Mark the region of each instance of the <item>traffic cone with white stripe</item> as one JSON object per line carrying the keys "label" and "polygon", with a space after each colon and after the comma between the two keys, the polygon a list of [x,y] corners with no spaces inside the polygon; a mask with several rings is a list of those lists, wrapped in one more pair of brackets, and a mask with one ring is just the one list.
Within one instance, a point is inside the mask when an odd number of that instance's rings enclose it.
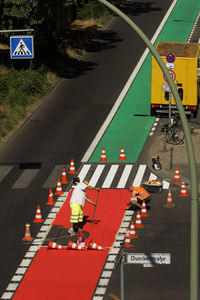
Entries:
{"label": "traffic cone with white stripe", "polygon": [[68,182],[65,169],[63,169],[62,174],[61,183],[64,184],[68,184]]}
{"label": "traffic cone with white stripe", "polygon": [[76,172],[73,158],[72,157],[70,164],[70,168],[68,172],[68,174],[75,174]]}
{"label": "traffic cone with white stripe", "polygon": [[47,200],[46,205],[54,205],[55,203],[53,197],[52,189],[50,187],[49,191],[48,202]]}
{"label": "traffic cone with white stripe", "polygon": [[38,204],[35,217],[36,218],[32,221],[35,223],[42,223],[44,221],[41,214],[40,206]]}
{"label": "traffic cone with white stripe", "polygon": [[107,161],[105,150],[105,149],[103,146],[101,156],[99,161]]}
{"label": "traffic cone with white stripe", "polygon": [[50,240],[47,248],[49,249],[53,249],[66,250],[67,248],[67,246],[63,246],[56,243]]}
{"label": "traffic cone with white stripe", "polygon": [[105,251],[106,249],[99,245],[97,245],[97,243],[90,241],[87,248],[89,249],[87,250],[96,250]]}
{"label": "traffic cone with white stripe", "polygon": [[138,210],[136,217],[135,228],[143,228],[144,227],[141,220],[141,216],[139,211]]}
{"label": "traffic cone with white stripe", "polygon": [[83,248],[85,248],[86,247],[84,237],[85,237],[81,230],[80,230],[78,234],[76,236],[76,241],[78,245],[79,245]]}
{"label": "traffic cone with white stripe", "polygon": [[147,213],[145,201],[143,200],[141,212],[141,217],[147,217],[150,215]]}
{"label": "traffic cone with white stripe", "polygon": [[120,156],[118,160],[126,160],[125,154],[123,146],[121,147]]}
{"label": "traffic cone with white stripe", "polygon": [[175,205],[172,200],[172,195],[170,189],[168,192],[168,195],[166,203],[161,206],[167,208],[171,208],[175,207]]}
{"label": "traffic cone with white stripe", "polygon": [[62,187],[61,184],[60,179],[58,179],[57,184],[56,193],[55,191],[54,195],[61,195],[65,193],[62,191]]}
{"label": "traffic cone with white stripe", "polygon": [[181,180],[180,179],[179,170],[177,166],[175,172],[175,173],[173,181],[176,182],[180,182]]}
{"label": "traffic cone with white stripe", "polygon": [[129,231],[128,229],[126,232],[125,238],[124,245],[125,248],[129,248],[133,247],[133,245],[130,240],[130,236]]}
{"label": "traffic cone with white stripe", "polygon": [[81,247],[82,246],[75,243],[70,240],[67,246],[67,249],[70,250],[85,250],[85,248]]}
{"label": "traffic cone with white stripe", "polygon": [[25,235],[23,239],[23,241],[31,241],[34,239],[31,237],[30,230],[30,224],[28,223],[26,223],[26,226]]}
{"label": "traffic cone with white stripe", "polygon": [[129,233],[130,238],[135,239],[139,238],[138,237],[138,235],[136,235],[134,223],[132,220],[130,228]]}
{"label": "traffic cone with white stripe", "polygon": [[187,193],[184,181],[182,181],[181,186],[181,191],[179,195],[179,196],[183,197],[187,197],[188,195],[188,193]]}

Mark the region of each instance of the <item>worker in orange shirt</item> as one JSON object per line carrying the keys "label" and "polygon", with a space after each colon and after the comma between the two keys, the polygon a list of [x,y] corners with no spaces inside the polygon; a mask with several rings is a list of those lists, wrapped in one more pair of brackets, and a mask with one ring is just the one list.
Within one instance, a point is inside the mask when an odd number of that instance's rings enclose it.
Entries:
{"label": "worker in orange shirt", "polygon": [[125,209],[127,210],[136,206],[137,208],[138,206],[141,210],[142,206],[143,200],[145,200],[145,203],[149,203],[151,199],[150,198],[150,194],[142,187],[136,187],[129,185],[128,188],[128,192],[129,190],[132,194],[129,201],[128,205]]}

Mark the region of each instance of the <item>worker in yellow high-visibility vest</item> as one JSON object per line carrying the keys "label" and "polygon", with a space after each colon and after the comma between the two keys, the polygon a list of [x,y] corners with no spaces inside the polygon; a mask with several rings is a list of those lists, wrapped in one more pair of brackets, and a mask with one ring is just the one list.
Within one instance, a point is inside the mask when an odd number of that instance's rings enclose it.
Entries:
{"label": "worker in yellow high-visibility vest", "polygon": [[78,232],[79,229],[77,224],[83,222],[83,208],[85,201],[85,200],[95,206],[96,204],[87,197],[86,193],[86,189],[99,191],[101,189],[99,188],[93,187],[89,185],[87,181],[80,182],[80,178],[79,177],[75,177],[72,184],[76,184],[71,197],[70,200],[71,215],[70,222],[70,228],[67,232],[71,235],[75,235],[77,231]]}

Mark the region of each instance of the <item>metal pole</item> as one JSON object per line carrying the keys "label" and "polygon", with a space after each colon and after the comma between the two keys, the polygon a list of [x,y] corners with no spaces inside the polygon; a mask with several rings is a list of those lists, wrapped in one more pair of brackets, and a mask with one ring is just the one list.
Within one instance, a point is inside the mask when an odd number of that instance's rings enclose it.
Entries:
{"label": "metal pole", "polygon": [[123,300],[124,300],[124,255],[122,255],[120,261],[120,299]]}
{"label": "metal pole", "polygon": [[171,92],[169,92],[169,125],[171,125]]}
{"label": "metal pole", "polygon": [[143,41],[151,52],[154,57],[159,65],[165,76],[167,80],[169,85],[178,109],[182,124],[185,137],[188,158],[190,170],[191,184],[191,239],[190,274],[190,300],[198,300],[198,208],[199,204],[198,193],[198,184],[196,163],[193,145],[190,132],[189,127],[183,106],[175,85],[168,70],[165,65],[159,54],[150,41],[138,26],[128,17],[120,10],[106,0],[97,0],[101,3],[107,7],[115,13],[127,23],[138,35]]}

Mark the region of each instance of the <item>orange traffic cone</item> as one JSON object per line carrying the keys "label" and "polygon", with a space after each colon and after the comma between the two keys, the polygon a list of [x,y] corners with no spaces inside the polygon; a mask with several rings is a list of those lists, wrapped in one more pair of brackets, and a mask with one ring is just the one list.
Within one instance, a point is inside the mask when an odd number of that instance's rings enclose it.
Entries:
{"label": "orange traffic cone", "polygon": [[99,161],[107,161],[105,150],[105,149],[103,146],[101,156]]}
{"label": "orange traffic cone", "polygon": [[147,213],[145,201],[143,200],[141,212],[141,217],[147,217],[150,215]]}
{"label": "orange traffic cone", "polygon": [[183,197],[187,197],[188,196],[188,192],[187,194],[186,189],[184,181],[182,181],[181,186],[181,191],[179,195],[179,196]]}
{"label": "orange traffic cone", "polygon": [[161,206],[167,208],[171,208],[175,207],[175,205],[172,200],[172,195],[170,189],[168,192],[168,195],[166,203]]}
{"label": "orange traffic cone", "polygon": [[85,250],[85,248],[82,248],[81,245],[79,245],[75,243],[70,240],[67,246],[67,249],[70,250]]}
{"label": "orange traffic cone", "polygon": [[173,181],[176,182],[180,182],[181,180],[180,181],[179,170],[177,166],[175,172],[175,173]]}
{"label": "orange traffic cone", "polygon": [[131,244],[129,232],[129,230],[126,231],[124,246],[125,248],[129,248],[134,247],[133,244]]}
{"label": "orange traffic cone", "polygon": [[25,235],[23,239],[23,241],[31,241],[34,239],[31,237],[30,230],[30,224],[28,223],[26,223],[26,226]]}
{"label": "orange traffic cone", "polygon": [[62,187],[61,184],[60,179],[58,179],[57,184],[56,193],[55,191],[54,195],[61,195],[65,193],[62,191]]}
{"label": "orange traffic cone", "polygon": [[76,236],[76,240],[78,241],[76,241],[78,245],[79,245],[83,248],[85,248],[86,247],[84,237],[85,237],[81,230],[80,230],[78,234]]}
{"label": "orange traffic cone", "polygon": [[120,156],[118,160],[126,160],[125,154],[123,146],[121,147]]}
{"label": "orange traffic cone", "polygon": [[53,197],[52,189],[50,187],[49,191],[48,202],[47,200],[46,205],[54,205],[55,203]]}
{"label": "orange traffic cone", "polygon": [[41,215],[41,212],[40,207],[38,204],[35,218],[33,221],[35,223],[42,223],[44,221]]}
{"label": "orange traffic cone", "polygon": [[88,250],[96,250],[105,251],[106,249],[99,245],[97,245],[97,243],[91,241],[93,240],[91,240],[88,245]]}
{"label": "orange traffic cone", "polygon": [[47,248],[49,249],[53,249],[66,250],[67,248],[67,246],[63,246],[56,243],[50,240]]}
{"label": "orange traffic cone", "polygon": [[143,228],[144,227],[141,221],[141,216],[139,211],[138,210],[136,217],[135,228]]}
{"label": "orange traffic cone", "polygon": [[76,172],[73,158],[72,157],[70,164],[70,168],[68,172],[68,174],[75,174]]}
{"label": "orange traffic cone", "polygon": [[62,174],[61,183],[64,184],[68,184],[68,182],[65,169],[63,169]]}
{"label": "orange traffic cone", "polygon": [[135,228],[133,221],[131,223],[129,234],[130,238],[135,239],[139,238],[138,237],[138,235],[136,235]]}

